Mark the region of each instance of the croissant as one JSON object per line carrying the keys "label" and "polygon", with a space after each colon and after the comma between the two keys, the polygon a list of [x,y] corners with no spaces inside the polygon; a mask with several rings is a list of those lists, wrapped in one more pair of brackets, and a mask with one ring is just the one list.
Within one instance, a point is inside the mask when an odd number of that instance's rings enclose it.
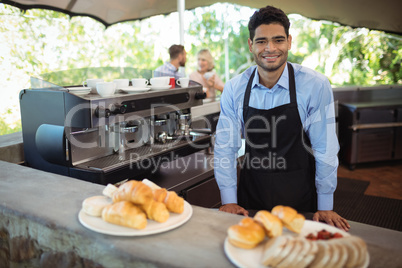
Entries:
{"label": "croissant", "polygon": [[169,211],[176,213],[182,213],[184,210],[184,199],[176,194],[176,192],[172,191],[168,191],[164,188],[153,190],[154,198],[156,201],[164,203]]}
{"label": "croissant", "polygon": [[149,203],[153,198],[153,194],[151,188],[143,183],[139,181],[134,180],[130,180],[119,187],[117,191],[114,192],[113,197],[113,202],[125,201],[129,201],[137,205],[141,205]]}
{"label": "croissant", "polygon": [[169,218],[170,214],[164,203],[158,202],[154,200],[149,200],[151,201],[140,206],[144,211],[147,216],[148,219],[153,220],[154,220],[161,223],[166,222]]}
{"label": "croissant", "polygon": [[102,212],[102,219],[107,222],[128,227],[138,229],[144,229],[147,225],[147,219],[145,213],[138,207],[130,202],[126,201],[122,201],[110,205],[104,208]]}

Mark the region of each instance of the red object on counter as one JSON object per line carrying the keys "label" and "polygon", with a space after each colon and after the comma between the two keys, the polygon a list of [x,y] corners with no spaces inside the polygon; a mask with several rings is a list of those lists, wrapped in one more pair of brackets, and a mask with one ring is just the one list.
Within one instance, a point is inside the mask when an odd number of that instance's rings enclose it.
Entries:
{"label": "red object on counter", "polygon": [[172,86],[169,88],[175,88],[176,82],[175,83],[175,78],[174,77],[170,77],[170,82],[168,83]]}

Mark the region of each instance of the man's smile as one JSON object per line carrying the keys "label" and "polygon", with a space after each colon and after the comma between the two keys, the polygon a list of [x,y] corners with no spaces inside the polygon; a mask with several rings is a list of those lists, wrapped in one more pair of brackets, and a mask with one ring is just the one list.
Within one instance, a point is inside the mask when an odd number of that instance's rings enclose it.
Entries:
{"label": "man's smile", "polygon": [[274,61],[281,56],[279,55],[263,55],[262,58],[268,61]]}

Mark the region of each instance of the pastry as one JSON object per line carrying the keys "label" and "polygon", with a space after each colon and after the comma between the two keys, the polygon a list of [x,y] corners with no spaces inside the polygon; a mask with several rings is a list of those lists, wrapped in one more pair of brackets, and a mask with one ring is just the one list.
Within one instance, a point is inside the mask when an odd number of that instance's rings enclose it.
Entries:
{"label": "pastry", "polygon": [[125,201],[129,201],[137,205],[141,205],[149,203],[153,198],[153,194],[151,188],[143,183],[139,181],[133,180],[131,180],[121,185],[118,189],[113,195],[113,202]]}
{"label": "pastry", "polygon": [[144,179],[141,181],[152,189],[152,191],[154,191],[158,189],[160,189],[162,188],[153,182],[147,179]]}
{"label": "pastry", "polygon": [[312,247],[311,244],[312,242],[304,238],[297,238],[299,239],[295,239],[301,244],[301,249],[297,255],[296,256],[292,263],[295,267],[302,268],[307,266],[308,264],[305,263],[305,258],[309,253]]}
{"label": "pastry", "polygon": [[283,245],[279,245],[278,247],[280,248],[278,253],[274,256],[270,262],[272,267],[276,267],[276,265],[277,265],[286,258],[293,248],[294,246],[295,241],[294,237],[288,236],[287,235],[287,240],[285,244]]}
{"label": "pastry", "polygon": [[148,219],[156,221],[161,223],[166,222],[169,218],[170,214],[164,203],[158,202],[154,200],[150,200],[149,202],[140,206],[142,208],[146,215]]}
{"label": "pastry", "polygon": [[291,231],[295,232],[296,233],[300,233],[301,230],[304,225],[305,218],[302,214],[296,213],[298,212],[294,209],[288,206],[284,206],[278,205],[279,206],[275,206],[272,210],[271,213],[276,216],[282,221],[283,225]]}
{"label": "pastry", "polygon": [[114,185],[112,184],[107,184],[107,185],[104,189],[102,193],[102,194],[111,198],[113,198],[114,193],[119,189]]}
{"label": "pastry", "polygon": [[250,249],[255,247],[261,242],[265,239],[265,230],[261,225],[251,218],[246,218],[242,219],[237,225],[230,226],[228,229],[228,241],[234,246],[246,249]]}
{"label": "pastry", "polygon": [[184,200],[183,198],[178,196],[175,191],[167,191],[164,187],[153,191],[154,197],[155,200],[164,203],[169,211],[176,213],[182,213],[184,210]]}
{"label": "pastry", "polygon": [[298,212],[294,209],[290,207],[286,206],[278,205],[279,206],[275,206],[271,211],[272,214],[276,216],[285,224],[290,224],[291,221],[296,217],[297,213]]}
{"label": "pastry", "polygon": [[107,222],[128,227],[138,229],[144,229],[147,225],[147,219],[145,213],[138,207],[132,203],[127,201],[121,201],[116,203],[115,203],[104,208],[102,212],[102,219]]}
{"label": "pastry", "polygon": [[102,214],[102,210],[107,206],[111,204],[112,204],[112,201],[109,197],[105,196],[94,196],[87,198],[83,201],[82,206],[83,211],[87,214],[91,216],[100,217]]}
{"label": "pastry", "polygon": [[[290,252],[293,247],[294,240],[291,236],[283,236],[273,237],[266,242],[264,246],[262,258],[262,264],[265,266],[269,266],[274,267],[283,260],[285,259]],[[286,249],[286,254],[282,254],[285,249]]]}
{"label": "pastry", "polygon": [[318,247],[318,250],[316,255],[315,256],[314,260],[310,263],[309,267],[314,268],[320,268],[325,267],[325,264],[329,261],[331,256],[331,252],[328,244],[327,241],[315,241]]}
{"label": "pastry", "polygon": [[284,224],[286,228],[293,232],[298,233],[300,233],[304,225],[305,219],[305,218],[302,214],[298,214],[292,219],[289,224]]}
{"label": "pastry", "polygon": [[299,255],[303,248],[302,249],[303,245],[302,243],[299,239],[295,239],[294,241],[294,245],[287,257],[282,260],[276,267],[280,268],[295,267],[299,267],[295,265],[295,263],[297,260],[298,255]]}
{"label": "pastry", "polygon": [[318,247],[316,242],[307,240],[306,241],[310,243],[310,249],[308,253],[304,256],[301,263],[300,262],[300,267],[309,267],[310,263],[315,259],[315,256],[318,250]]}
{"label": "pastry", "polygon": [[282,235],[283,226],[282,223],[278,217],[265,210],[259,210],[254,217],[255,220],[261,224],[264,228],[268,237],[274,237]]}

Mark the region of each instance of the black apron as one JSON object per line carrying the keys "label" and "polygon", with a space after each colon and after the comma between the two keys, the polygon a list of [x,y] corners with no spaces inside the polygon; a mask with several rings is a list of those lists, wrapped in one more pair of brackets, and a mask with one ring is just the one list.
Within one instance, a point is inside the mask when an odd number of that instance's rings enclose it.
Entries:
{"label": "black apron", "polygon": [[249,106],[249,102],[252,83],[256,70],[251,74],[244,97],[243,116],[245,127],[245,136],[246,142],[245,155],[242,163],[238,189],[238,204],[248,210],[270,210],[277,205],[283,205],[292,207],[300,212],[317,212],[317,201],[315,183],[315,157],[307,151],[305,146],[310,146],[310,142],[302,126],[297,105],[294,71],[292,65],[288,63],[290,103],[267,110],[257,109]]}

